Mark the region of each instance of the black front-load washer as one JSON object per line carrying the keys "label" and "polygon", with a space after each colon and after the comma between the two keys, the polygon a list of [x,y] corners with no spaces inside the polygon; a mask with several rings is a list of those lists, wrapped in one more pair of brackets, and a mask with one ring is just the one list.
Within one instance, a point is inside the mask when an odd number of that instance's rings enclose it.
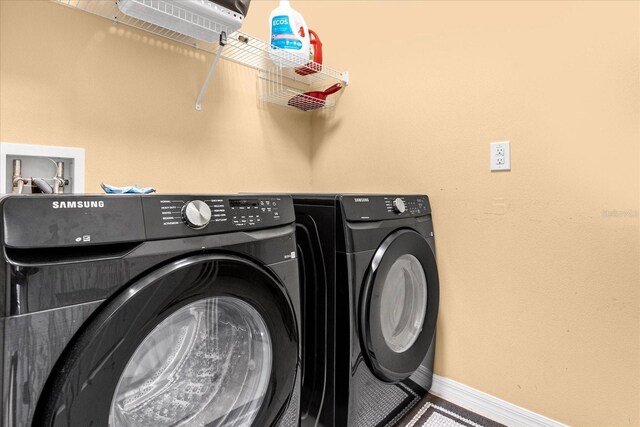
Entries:
{"label": "black front-load washer", "polygon": [[432,379],[436,324],[439,302],[439,286],[430,203],[426,196],[341,195],[293,195],[296,216],[303,316],[303,374],[301,400],[301,417],[303,426],[373,426],[392,425],[412,407],[430,388]]}
{"label": "black front-load washer", "polygon": [[290,196],[219,196],[215,195],[109,196],[41,196],[9,196],[1,199],[2,241],[0,325],[3,349],[0,358],[2,390],[2,426],[297,426],[299,414],[299,293],[293,205]]}

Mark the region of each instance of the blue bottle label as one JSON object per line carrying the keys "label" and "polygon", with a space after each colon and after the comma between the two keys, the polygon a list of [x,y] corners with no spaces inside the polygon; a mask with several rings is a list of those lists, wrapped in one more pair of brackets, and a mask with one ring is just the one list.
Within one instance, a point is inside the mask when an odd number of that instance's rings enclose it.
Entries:
{"label": "blue bottle label", "polygon": [[302,42],[298,40],[291,26],[289,18],[287,15],[281,15],[277,16],[274,16],[272,20],[272,38],[271,42],[272,46],[277,48],[298,50],[302,49]]}

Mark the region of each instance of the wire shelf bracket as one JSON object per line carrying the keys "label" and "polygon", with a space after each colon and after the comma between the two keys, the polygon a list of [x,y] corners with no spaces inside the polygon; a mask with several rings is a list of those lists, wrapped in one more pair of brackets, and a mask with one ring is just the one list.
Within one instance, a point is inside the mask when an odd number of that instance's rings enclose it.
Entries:
{"label": "wire shelf bracket", "polygon": [[209,82],[212,77],[222,53],[223,50],[227,43],[226,32],[223,31],[220,35],[219,46],[216,53],[209,70],[206,78],[196,100],[195,107],[196,110],[201,111],[202,107],[201,103],[204,96],[208,87]]}

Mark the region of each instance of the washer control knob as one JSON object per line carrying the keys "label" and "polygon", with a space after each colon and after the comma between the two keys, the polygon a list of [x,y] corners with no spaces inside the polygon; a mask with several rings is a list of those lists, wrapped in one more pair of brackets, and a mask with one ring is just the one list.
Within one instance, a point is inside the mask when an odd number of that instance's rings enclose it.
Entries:
{"label": "washer control knob", "polygon": [[210,207],[204,202],[200,200],[193,200],[184,205],[182,209],[182,216],[185,223],[190,227],[196,229],[200,229],[205,227],[209,224],[212,215]]}
{"label": "washer control knob", "polygon": [[404,213],[406,209],[404,201],[400,198],[396,198],[392,203],[393,208],[396,213],[400,214]]}

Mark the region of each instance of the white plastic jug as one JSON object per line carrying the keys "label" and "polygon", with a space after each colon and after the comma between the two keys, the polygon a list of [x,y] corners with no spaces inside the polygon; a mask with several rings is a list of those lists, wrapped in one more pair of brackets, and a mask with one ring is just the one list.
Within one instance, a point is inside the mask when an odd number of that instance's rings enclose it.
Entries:
{"label": "white plastic jug", "polygon": [[[272,11],[270,17],[270,21],[271,35],[270,40],[272,49],[270,55],[273,62],[279,65],[287,67],[296,67],[304,64],[309,60],[310,52],[310,40],[308,28],[304,19],[301,14],[292,8],[288,0],[281,0],[279,6]],[[292,59],[290,54],[297,56]]]}

